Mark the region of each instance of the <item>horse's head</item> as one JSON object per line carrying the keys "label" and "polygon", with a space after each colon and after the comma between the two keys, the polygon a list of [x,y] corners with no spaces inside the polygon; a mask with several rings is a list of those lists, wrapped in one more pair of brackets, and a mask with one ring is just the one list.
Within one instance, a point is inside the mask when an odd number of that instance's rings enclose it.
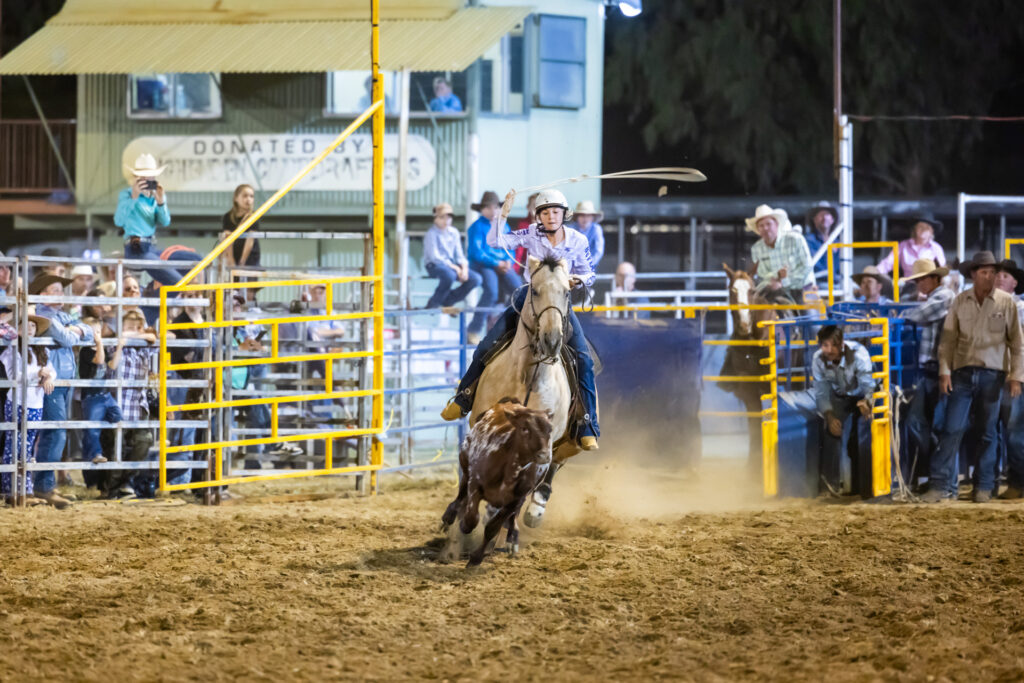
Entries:
{"label": "horse's head", "polygon": [[[734,270],[723,262],[723,266],[729,278],[729,305],[748,306],[753,302],[754,282],[751,276],[742,270]],[[752,337],[754,321],[749,308],[732,311],[734,318],[734,325],[738,336],[746,338]]]}
{"label": "horse's head", "polygon": [[568,323],[570,283],[568,262],[550,257],[540,260],[531,256],[526,264],[530,274],[530,292],[521,314],[521,318],[531,336],[531,346],[535,356],[539,359],[553,360],[557,358],[565,337]]}

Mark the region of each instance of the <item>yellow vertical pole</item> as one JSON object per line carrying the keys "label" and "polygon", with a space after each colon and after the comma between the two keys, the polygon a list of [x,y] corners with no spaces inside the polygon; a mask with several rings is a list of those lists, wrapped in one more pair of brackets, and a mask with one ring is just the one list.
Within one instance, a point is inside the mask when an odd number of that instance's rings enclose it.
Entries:
{"label": "yellow vertical pole", "polygon": [[833,252],[832,245],[829,245],[827,252],[827,267],[828,289],[828,302],[829,306],[834,305],[834,298],[833,257]]}
{"label": "yellow vertical pole", "polygon": [[[379,433],[371,439],[371,465],[378,467],[382,464],[382,443],[378,435],[383,428],[383,305],[384,197],[383,188],[385,116],[385,107],[380,105],[373,115],[372,122],[373,157],[372,165],[373,183],[373,256],[374,260],[372,297],[375,316],[373,320],[373,343],[375,354],[373,358],[373,369],[372,428]],[[379,50],[379,0],[371,0],[371,28],[372,94],[374,102],[384,99],[383,75],[380,71]],[[377,472],[373,471],[370,476],[371,494],[376,494],[378,485]]]}
{"label": "yellow vertical pole", "polygon": [[770,388],[770,392],[767,396],[769,403],[767,419],[762,418],[762,452],[763,492],[766,497],[776,496],[778,492],[778,397],[777,358],[775,344],[775,325],[767,325],[769,342],[767,362]]}
{"label": "yellow vertical pole", "polygon": [[159,460],[158,487],[161,491],[166,489],[167,482],[166,466],[168,433],[166,422],[167,418],[167,373],[170,359],[167,349],[167,331],[165,323],[168,319],[167,312],[167,286],[159,288],[160,300],[160,312],[159,323],[160,348],[158,362],[159,384]]}

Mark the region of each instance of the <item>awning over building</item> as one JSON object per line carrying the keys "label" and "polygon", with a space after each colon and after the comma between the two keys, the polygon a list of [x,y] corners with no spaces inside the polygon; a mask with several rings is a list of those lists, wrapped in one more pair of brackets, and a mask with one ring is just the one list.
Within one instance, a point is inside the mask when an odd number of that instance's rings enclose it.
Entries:
{"label": "awning over building", "polygon": [[[121,0],[69,0],[63,9],[33,36],[0,60],[0,74],[60,75],[165,72],[191,73],[210,72],[234,73],[311,72],[369,69],[369,0],[169,0],[162,3],[140,3]],[[392,70],[407,68],[416,71],[464,70],[532,11],[531,7],[481,7],[461,9],[461,0],[381,0],[381,69]]]}

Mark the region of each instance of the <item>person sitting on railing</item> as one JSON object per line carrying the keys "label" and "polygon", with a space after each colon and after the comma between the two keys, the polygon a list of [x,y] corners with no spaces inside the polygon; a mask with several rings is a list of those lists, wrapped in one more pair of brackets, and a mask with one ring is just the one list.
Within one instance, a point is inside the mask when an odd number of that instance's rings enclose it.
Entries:
{"label": "person sitting on railing", "polygon": [[[144,331],[146,321],[140,312],[132,310],[122,316],[122,334],[107,366],[115,371],[115,376],[123,380],[148,381],[156,349],[151,346],[124,346],[127,340],[141,340],[154,345],[157,340],[155,333]],[[122,429],[122,459],[126,461],[145,461],[153,442],[152,430],[143,426]],[[123,387],[118,407],[124,421],[135,422],[149,419],[149,403],[145,386]],[[132,498],[137,495],[131,482],[137,475],[135,470],[111,471],[103,487],[107,497]],[[141,480],[152,479],[152,475],[139,475]]]}
{"label": "person sitting on railing", "polygon": [[[481,276],[471,270],[463,253],[460,233],[452,226],[454,211],[450,204],[443,203],[433,208],[434,219],[433,224],[424,237],[424,263],[428,276],[439,279],[439,284],[425,307],[427,309],[441,307],[444,312],[450,315],[458,315],[458,309],[454,308],[454,304],[464,300],[470,292],[481,284]],[[456,281],[461,282],[459,286],[453,289],[452,284]]]}
{"label": "person sitting on railing", "polygon": [[[17,346],[13,343],[0,354],[0,360],[7,379],[15,381],[15,387],[9,390],[3,408],[3,420],[19,425],[23,419],[32,422],[42,420],[44,396],[53,393],[56,372],[48,360],[47,347],[29,346],[26,369],[27,392],[22,401],[21,365],[22,361]],[[17,429],[6,432],[1,463],[8,465],[20,460],[21,430]],[[34,314],[34,310],[30,307],[27,333],[28,339],[45,334],[50,324],[48,319]],[[35,445],[39,429],[27,428],[25,441],[28,463],[36,462]],[[5,473],[0,476],[0,489],[8,505],[12,505],[16,491],[12,491],[12,474]],[[59,496],[53,495],[44,499],[59,509],[67,507],[69,502]],[[29,475],[25,483],[27,496],[34,496],[34,480]],[[6,339],[13,342],[9,335],[5,335]]]}
{"label": "person sitting on railing", "polygon": [[[469,268],[480,277],[482,284],[482,291],[477,304],[477,308],[490,308],[499,303],[506,304],[511,295],[523,284],[523,280],[512,268],[512,262],[504,250],[488,245],[487,238],[491,223],[501,204],[498,195],[492,191],[485,191],[479,203],[470,206],[481,215],[467,228],[468,248],[467,247]],[[478,344],[486,324],[495,316],[478,310],[474,315],[467,328],[467,339],[470,344]]]}
{"label": "person sitting on railing", "polygon": [[[250,234],[261,229],[258,219],[249,228],[246,235],[232,243],[231,249],[224,252],[228,268],[261,269],[260,242]],[[255,202],[255,189],[247,184],[241,184],[234,190],[232,208],[222,216],[222,229],[221,240],[225,239],[253,213]],[[248,299],[253,300],[256,289],[248,288],[244,291]],[[255,278],[235,276],[234,281],[250,281]]]}
{"label": "person sitting on railing", "polygon": [[836,325],[826,325],[817,334],[819,346],[812,359],[812,376],[817,409],[824,419],[824,434],[820,465],[820,494],[833,497],[841,493],[841,455],[846,452],[850,435],[856,430],[859,456],[853,463],[854,492],[866,493],[858,483],[864,479],[866,463],[870,460],[870,429],[875,385],[871,358],[867,349],[856,341],[844,341],[843,330]]}
{"label": "person sitting on railing", "polygon": [[[46,335],[55,340],[56,346],[50,349],[50,360],[57,374],[57,380],[69,380],[77,378],[77,355],[73,347],[82,343],[93,344],[93,329],[63,311],[59,303],[36,305],[37,314],[50,320]],[[65,429],[45,429],[39,440],[37,460],[42,463],[59,462],[62,458],[67,436]],[[68,420],[68,410],[70,387],[57,387],[44,399],[43,421],[64,422]],[[37,276],[29,285],[29,295],[61,296],[70,279],[44,273]],[[54,471],[38,471],[35,475],[36,494],[56,507],[69,502],[55,492],[56,480]]]}
{"label": "person sitting on railing", "polygon": [[[1015,397],[1009,396],[1010,392],[1004,390],[1000,414],[1001,436],[1003,448],[1006,455],[1008,488],[998,497],[1007,500],[1014,500],[1024,497],[1024,393]],[[995,287],[1014,297],[1019,321],[1024,325],[1024,300],[1020,299],[1024,291],[1024,273],[1013,260],[1007,259],[998,263]]]}
{"label": "person sitting on railing", "polygon": [[[124,230],[124,256],[129,259],[146,260],[160,260],[160,253],[157,248],[155,234],[158,227],[168,227],[171,220],[164,189],[156,178],[165,170],[164,166],[158,167],[155,158],[149,154],[141,154],[132,167],[126,167],[126,171],[131,175],[131,185],[120,192],[113,220],[115,225]],[[182,279],[182,272],[171,268],[146,268],[145,272],[162,284],[173,285]]]}
{"label": "person sitting on railing", "polygon": [[759,205],[754,216],[746,219],[746,229],[757,234],[761,237],[751,248],[752,260],[756,265],[756,272],[760,279],[759,288],[765,297],[774,303],[803,303],[803,291],[814,287],[814,280],[810,265],[810,256],[807,244],[800,233],[792,229],[787,212],[782,209],[773,209],[767,205]]}
{"label": "person sitting on railing", "polygon": [[592,260],[593,267],[596,272],[605,250],[605,240],[600,222],[604,216],[603,212],[596,209],[594,203],[588,200],[579,201],[573,213],[575,222],[573,227],[587,238]]}
{"label": "person sitting on railing", "polygon": [[918,375],[917,382],[912,389],[910,402],[906,415],[910,452],[916,452],[916,467],[912,470],[908,467],[904,475],[908,482],[916,483],[920,475],[927,475],[931,457],[937,444],[936,411],[939,401],[938,374],[938,344],[942,326],[956,293],[943,285],[943,279],[949,272],[949,268],[937,266],[931,259],[921,259],[913,264],[911,274],[900,280],[916,284],[917,295],[925,299],[920,305],[903,311],[901,317],[917,326],[918,336]]}
{"label": "person sitting on railing", "polygon": [[[898,243],[900,272],[910,273],[914,263],[920,259],[930,259],[940,266],[946,266],[946,258],[942,246],[934,240],[936,233],[941,232],[943,227],[942,222],[935,219],[929,212],[913,219],[911,225],[911,237]],[[890,273],[894,270],[894,260],[892,250],[888,249],[886,255],[878,265],[879,272]]]}
{"label": "person sitting on railing", "polygon": [[[635,265],[625,260],[617,266],[614,276],[612,291],[612,306],[649,305],[650,301],[647,296],[616,297],[617,293],[635,292],[636,274]],[[649,319],[651,311],[635,311],[633,312],[616,312],[614,317],[632,317],[636,319]]]}

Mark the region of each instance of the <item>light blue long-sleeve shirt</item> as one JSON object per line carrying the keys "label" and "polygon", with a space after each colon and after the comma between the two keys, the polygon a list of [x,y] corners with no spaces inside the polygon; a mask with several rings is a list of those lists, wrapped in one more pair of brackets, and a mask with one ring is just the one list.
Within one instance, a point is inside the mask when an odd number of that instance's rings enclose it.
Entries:
{"label": "light blue long-sleeve shirt", "polygon": [[126,237],[138,236],[144,238],[153,238],[157,227],[167,227],[170,223],[170,215],[167,207],[166,196],[164,204],[158,205],[155,198],[140,194],[136,199],[132,198],[132,188],[124,188],[119,194],[117,205],[114,216],[114,224],[123,229]]}
{"label": "light blue long-sleeve shirt", "polygon": [[432,263],[439,265],[453,264],[457,266],[467,263],[463,252],[460,233],[454,227],[449,226],[443,230],[434,225],[427,232],[424,238],[424,265]]}
{"label": "light blue long-sleeve shirt", "polygon": [[865,347],[855,341],[845,341],[843,352],[836,364],[826,362],[820,349],[814,353],[812,364],[812,374],[817,408],[823,415],[832,409],[831,399],[833,395],[858,398],[870,398],[874,391],[875,382],[872,377],[873,367],[869,352]]}
{"label": "light blue long-sleeve shirt", "polygon": [[[76,377],[77,367],[77,356],[74,345],[92,344],[94,340],[93,330],[90,326],[75,320],[70,314],[60,309],[55,309],[39,303],[36,307],[37,314],[50,320],[50,325],[43,336],[53,338],[58,346],[48,348],[49,361],[57,373],[57,379],[72,379]],[[70,330],[75,327],[79,328],[84,333],[80,337]]]}
{"label": "light blue long-sleeve shirt", "polygon": [[585,231],[576,226],[576,229],[587,238],[588,243],[591,254],[592,263],[595,271],[604,254],[605,248],[605,241],[602,226],[598,223],[594,222]]}

